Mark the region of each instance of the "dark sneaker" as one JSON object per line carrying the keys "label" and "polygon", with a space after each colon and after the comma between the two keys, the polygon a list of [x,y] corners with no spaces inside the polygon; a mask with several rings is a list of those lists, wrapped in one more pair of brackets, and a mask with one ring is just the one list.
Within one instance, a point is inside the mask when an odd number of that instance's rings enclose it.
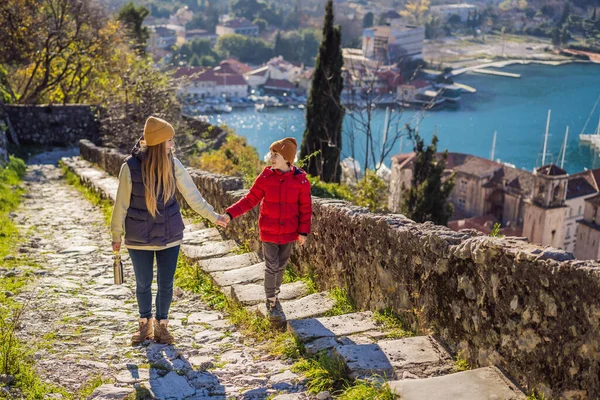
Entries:
{"label": "dark sneaker", "polygon": [[266,303],[266,307],[268,315],[269,321],[274,324],[283,324],[285,321],[285,317],[280,303],[278,299],[274,302],[267,300]]}

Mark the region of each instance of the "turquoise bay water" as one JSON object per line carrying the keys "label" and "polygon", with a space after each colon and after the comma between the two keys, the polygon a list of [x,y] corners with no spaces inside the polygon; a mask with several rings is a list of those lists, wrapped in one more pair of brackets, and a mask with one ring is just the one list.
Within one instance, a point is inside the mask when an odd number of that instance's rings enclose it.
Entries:
{"label": "turquoise bay water", "polygon": [[[561,164],[557,157],[563,142],[566,126],[569,126],[569,137],[564,167],[570,173],[600,167],[600,156],[597,151],[579,144],[579,135],[600,93],[600,65],[571,64],[557,67],[538,65],[518,65],[506,67],[503,71],[522,74],[521,79],[469,74],[458,77],[456,81],[477,88],[477,93],[463,95],[461,104],[457,108],[426,112],[420,122],[419,133],[428,141],[436,130],[439,138],[438,148],[485,157],[490,157],[494,131],[498,131],[495,158],[529,170],[541,165],[541,156],[548,109],[552,110],[548,142],[546,163],[553,162]],[[258,113],[252,109],[227,114],[210,116],[212,123],[225,123],[247,138],[250,144],[256,147],[261,155],[266,154],[272,141],[287,136],[294,136],[300,144],[305,124],[303,110],[280,110]],[[379,111],[374,117],[373,131],[382,132],[385,112]],[[597,127],[600,110],[599,104],[588,125],[585,133],[592,133]],[[399,126],[416,119],[418,111],[403,111]],[[350,155],[350,145],[348,137],[344,135],[342,153],[343,158]],[[365,158],[360,156],[363,140],[356,139],[357,157],[360,162]],[[343,127],[346,135],[351,129],[351,121],[347,116]],[[402,152],[412,151],[412,145],[404,139]],[[401,153],[399,142],[390,155]],[[389,156],[385,163],[390,166]]]}

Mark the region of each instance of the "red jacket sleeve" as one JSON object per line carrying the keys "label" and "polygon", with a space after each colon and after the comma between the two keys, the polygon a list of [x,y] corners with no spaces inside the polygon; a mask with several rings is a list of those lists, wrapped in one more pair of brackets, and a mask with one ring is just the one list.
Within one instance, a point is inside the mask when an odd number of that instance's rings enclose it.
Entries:
{"label": "red jacket sleeve", "polygon": [[302,184],[299,199],[299,220],[298,233],[304,235],[309,235],[311,228],[312,210],[311,189],[310,184],[306,178],[306,183]]}
{"label": "red jacket sleeve", "polygon": [[237,217],[253,209],[257,205],[258,205],[263,198],[265,194],[262,184],[262,174],[257,177],[254,183],[249,192],[246,196],[235,203],[225,210],[230,215],[232,219]]}

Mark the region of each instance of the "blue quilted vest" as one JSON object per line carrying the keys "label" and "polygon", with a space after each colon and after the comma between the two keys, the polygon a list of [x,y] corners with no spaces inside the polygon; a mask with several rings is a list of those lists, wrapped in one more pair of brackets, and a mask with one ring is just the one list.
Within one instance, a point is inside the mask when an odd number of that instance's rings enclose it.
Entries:
{"label": "blue quilted vest", "polygon": [[184,225],[178,202],[174,196],[165,202],[161,195],[157,202],[157,213],[154,218],[148,211],[145,200],[145,189],[142,178],[142,165],[143,153],[135,150],[125,161],[129,167],[132,183],[130,202],[125,221],[125,244],[139,246],[165,246],[170,243],[181,240],[183,236]]}

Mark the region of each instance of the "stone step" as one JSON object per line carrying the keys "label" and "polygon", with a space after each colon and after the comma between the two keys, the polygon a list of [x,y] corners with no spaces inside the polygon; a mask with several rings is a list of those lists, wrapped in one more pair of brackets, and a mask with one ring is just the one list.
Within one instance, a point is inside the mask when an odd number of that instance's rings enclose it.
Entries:
{"label": "stone step", "polygon": [[[265,301],[265,296],[264,285],[260,284],[236,284],[231,287],[231,298],[244,306],[255,305]],[[283,301],[296,299],[308,295],[308,289],[306,283],[301,281],[291,283],[283,284],[280,291],[278,298]]]}
{"label": "stone step", "polygon": [[225,241],[213,241],[207,242],[200,246],[196,245],[189,245],[183,244],[182,247],[185,256],[193,260],[200,260],[224,256],[230,253],[236,246],[235,240],[227,240]]}
{"label": "stone step", "polygon": [[216,228],[206,228],[208,229],[193,230],[189,230],[184,231],[184,235],[183,242],[184,245],[202,245],[208,242],[218,242],[223,240],[222,236]]}
{"label": "stone step", "polygon": [[332,337],[321,337],[304,344],[305,351],[309,354],[315,355],[321,351],[331,349],[339,346],[372,344],[386,338],[389,333],[384,330],[379,329],[377,330],[370,330],[357,333],[346,336]]}
{"label": "stone step", "polygon": [[[332,310],[335,304],[335,301],[329,297],[328,292],[321,292],[306,296],[296,300],[286,301],[281,302],[286,321],[296,320],[316,317],[321,316]],[[265,317],[267,316],[266,304],[262,303],[256,306],[251,306],[250,309]]]}
{"label": "stone step", "polygon": [[303,342],[308,342],[319,338],[330,337],[345,336],[372,330],[376,330],[378,326],[373,319],[373,313],[369,311],[365,312],[354,313],[337,316],[290,321],[288,323],[288,330],[294,334],[297,338]]}
{"label": "stone step", "polygon": [[429,336],[419,336],[387,341],[382,341],[372,344],[362,344],[339,346],[334,348],[336,352],[344,362],[352,378],[366,378],[374,375],[381,376],[387,379],[401,379],[405,376],[423,378],[450,373],[453,369],[454,363],[449,353],[433,338]]}
{"label": "stone step", "polygon": [[230,255],[225,257],[210,259],[199,261],[200,268],[206,272],[211,272],[233,270],[238,269],[256,264],[261,262],[256,252],[247,253],[236,255]]}
{"label": "stone step", "polygon": [[525,395],[497,369],[493,367],[488,367],[423,379],[407,379],[387,382],[393,392],[403,400],[428,400],[433,399],[456,400],[517,400],[526,399]]}
{"label": "stone step", "polygon": [[264,280],[264,272],[265,266],[264,261],[250,266],[241,268],[234,270],[210,272],[210,274],[214,283],[222,288],[238,284],[246,284],[258,282]]}

